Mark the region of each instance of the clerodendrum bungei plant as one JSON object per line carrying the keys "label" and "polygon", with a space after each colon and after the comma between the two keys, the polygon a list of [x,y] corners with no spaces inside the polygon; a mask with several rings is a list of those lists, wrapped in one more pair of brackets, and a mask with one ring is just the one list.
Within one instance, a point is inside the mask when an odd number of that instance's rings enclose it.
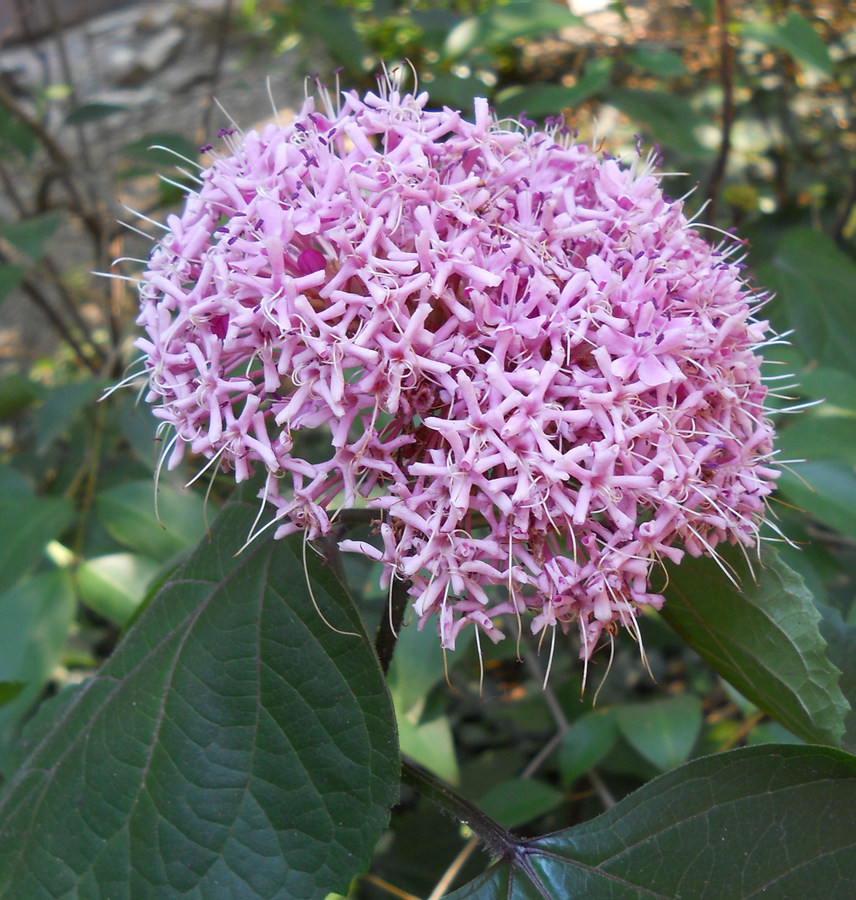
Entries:
{"label": "clerodendrum bungei plant", "polygon": [[[646,612],[657,610],[748,696],[807,741],[838,744],[846,708],[803,585],[773,554],[752,564],[777,472],[759,353],[772,331],[754,315],[767,298],[745,282],[734,239],[713,247],[662,192],[652,156],[621,163],[574,142],[564,130],[498,122],[480,99],[472,123],[451,109],[429,111],[427,95],[404,94],[393,77],[375,94],[310,97],[293,122],[242,135],[232,130],[180,215],[170,217],[142,277],[140,323],[150,403],[163,423],[165,465],[173,468],[188,452],[254,486],[225,508],[210,539],[163,585],[104,672],[69,700],[69,721],[85,705],[108,710],[89,727],[86,746],[56,755],[63,737],[49,733],[8,791],[9,833],[21,834],[44,765],[67,766],[68,794],[92,792],[94,758],[125,802],[65,809],[57,818],[82,834],[71,856],[54,853],[44,882],[61,886],[32,896],[323,897],[365,868],[399,790],[398,754],[392,713],[383,681],[407,601],[419,628],[433,632],[448,651],[468,628],[495,641],[535,639],[551,669],[558,632],[575,635],[583,670],[622,625],[643,648]],[[853,820],[854,760],[836,749],[781,746],[756,748],[697,760],[658,779],[592,822],[536,840],[516,837],[435,776],[405,759],[403,779],[470,826],[499,864],[455,897],[747,897],[775,883],[771,896],[799,897],[823,866],[820,846],[800,866],[782,863],[778,851],[801,837],[802,789],[814,791],[809,808],[843,832]],[[357,613],[336,577],[340,550],[375,561],[388,596],[376,656]],[[116,756],[106,718],[125,714],[141,746]],[[722,654],[706,635],[723,612],[740,640]],[[754,824],[737,850],[725,838],[759,817],[783,821],[776,838]],[[768,608],[785,617],[800,609],[809,625],[800,637],[764,617]],[[13,863],[8,885],[36,888],[30,863]],[[53,846],[45,823],[24,850],[37,860]],[[373,525],[374,537],[349,537],[348,525],[361,518]],[[700,578],[719,585],[696,602],[691,584]],[[852,840],[836,859],[854,868]],[[759,859],[750,873],[743,865],[748,844]],[[304,451],[307,430],[327,436]]]}
{"label": "clerodendrum bungei plant", "polygon": [[[384,582],[406,581],[421,628],[434,617],[442,646],[452,649],[460,629],[472,624],[497,642],[509,628],[578,630],[584,660],[617,623],[638,632],[637,612],[664,601],[650,586],[652,566],[713,551],[723,539],[753,547],[775,474],[757,350],[768,328],[751,317],[760,300],[742,279],[729,247],[713,248],[690,228],[679,204],[664,199],[650,159],[624,169],[562,134],[513,129],[494,121],[483,99],[471,124],[454,111],[427,112],[427,95],[403,97],[393,85],[379,95],[308,104],[292,124],[233,140],[229,155],[214,162],[180,217],[172,218],[143,278],[141,317],[148,338],[141,340],[156,414],[173,429],[171,466],[188,450],[205,455],[243,481],[259,467],[265,471],[261,520],[280,537],[300,530],[309,541],[332,533],[338,512],[358,505],[375,511],[381,546],[345,541],[339,546],[384,562]],[[328,458],[312,463],[293,451],[296,432],[322,426],[331,432]]]}

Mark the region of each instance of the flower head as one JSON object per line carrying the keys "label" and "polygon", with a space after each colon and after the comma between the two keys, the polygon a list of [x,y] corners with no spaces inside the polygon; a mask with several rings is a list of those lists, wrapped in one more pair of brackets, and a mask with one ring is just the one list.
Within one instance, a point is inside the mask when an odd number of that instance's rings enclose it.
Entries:
{"label": "flower head", "polygon": [[[664,602],[651,585],[652,569],[666,559],[713,553],[720,541],[753,545],[776,474],[757,347],[769,330],[751,314],[761,299],[748,288],[728,247],[712,247],[689,224],[679,203],[665,199],[649,158],[624,166],[571,141],[555,127],[548,132],[503,126],[478,99],[472,123],[451,109],[429,111],[426,95],[404,95],[389,81],[376,95],[344,94],[339,108],[309,99],[291,124],[228,138],[230,151],[213,162],[180,216],[171,216],[142,279],[140,322],[155,413],[177,431],[171,466],[188,447],[244,480],[257,468],[268,472],[263,497],[273,508],[278,537],[304,529],[309,540],[332,531],[333,510],[360,504],[378,512],[379,545],[347,540],[340,546],[383,562],[386,578],[407,580],[420,625],[435,616],[443,647],[453,647],[460,629],[471,622],[497,640],[505,621],[530,613],[532,630],[576,627],[586,659],[615,621],[631,627],[640,608]],[[327,428],[330,453],[311,462],[293,452],[296,431]]]}

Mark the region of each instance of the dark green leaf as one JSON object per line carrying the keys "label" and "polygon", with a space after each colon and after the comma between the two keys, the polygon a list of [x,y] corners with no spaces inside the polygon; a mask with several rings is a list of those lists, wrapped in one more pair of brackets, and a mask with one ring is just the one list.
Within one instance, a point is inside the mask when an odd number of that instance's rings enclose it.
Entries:
{"label": "dark green leaf", "polygon": [[677,95],[662,91],[651,91],[620,88],[611,88],[606,96],[607,100],[632,118],[646,130],[653,140],[692,158],[705,158],[712,155],[712,150],[702,145],[696,136],[696,130],[706,122],[686,100]]}
{"label": "dark green leaf", "polygon": [[755,23],[747,22],[741,24],[740,29],[742,34],[763,44],[781,49],[790,55],[805,68],[813,70],[827,78],[832,78],[832,61],[825,43],[806,19],[793,9],[782,24]]}
{"label": "dark green leaf", "polygon": [[741,552],[731,547],[717,549],[723,564],[733,571],[742,588],[738,591],[712,558],[685,558],[679,566],[669,566],[670,582],[661,614],[710,665],[756,705],[808,741],[839,744],[849,707],[838,686],[839,671],[829,662],[818,626],[820,617],[801,577],[784,564],[773,551],[765,551],[761,563],[755,562],[755,581]]}
{"label": "dark green leaf", "polygon": [[[329,568],[310,550],[306,562],[315,600],[309,595],[299,535],[279,542],[260,539],[235,557],[257,513],[257,502],[234,501],[224,509],[206,540],[145,609],[109,662],[66,702],[0,798],[0,897],[36,900],[61,897],[162,898],[250,897],[313,900],[332,890],[345,892],[352,875],[366,866],[397,793],[399,765],[391,704],[377,661],[354,606]],[[331,630],[313,604],[338,628],[353,635]]]}
{"label": "dark green leaf", "polygon": [[0,235],[24,255],[35,261],[40,259],[46,247],[62,220],[63,214],[58,211],[30,217],[16,222],[0,222]]}
{"label": "dark green leaf", "polygon": [[127,111],[128,107],[116,104],[98,102],[84,103],[73,110],[65,117],[65,125],[74,125],[83,124],[104,119],[112,116],[120,112]]}
{"label": "dark green leaf", "polygon": [[543,84],[524,87],[516,86],[501,92],[497,97],[497,113],[501,116],[514,116],[525,112],[528,116],[537,118],[556,115],[590,98],[608,83],[613,64],[612,59],[601,59],[590,64],[583,75],[573,87],[551,84]]}
{"label": "dark green leaf", "polygon": [[856,757],[831,748],[769,745],[738,750],[694,761],[652,781],[591,822],[525,844],[526,861],[542,890],[520,868],[511,876],[508,862],[499,864],[471,884],[447,896],[451,900],[542,900],[546,897],[586,900],[747,900],[758,897],[848,900],[856,895]]}
{"label": "dark green leaf", "polygon": [[8,589],[38,564],[49,541],[59,536],[71,521],[73,512],[72,504],[63,498],[37,497],[30,493],[28,495],[18,494],[14,496],[4,495],[0,500],[0,593]]}
{"label": "dark green leaf", "polygon": [[182,491],[162,482],[157,491],[157,511],[155,507],[155,492],[151,481],[146,479],[127,483],[97,495],[95,507],[100,520],[116,540],[143,555],[162,562],[193,545],[204,533],[204,500],[193,491]]}
{"label": "dark green leaf", "polygon": [[838,369],[856,372],[856,293],[856,263],[824,233],[803,228],[796,228],[788,231],[776,250],[772,263],[759,267],[759,281],[777,293],[786,310],[787,320],[780,324],[786,329],[793,329],[792,342],[811,361]]}
{"label": "dark green leaf", "polygon": [[514,828],[522,825],[559,807],[565,800],[564,794],[544,783],[533,779],[511,778],[499,783],[479,799],[479,805],[483,811],[505,828]]}
{"label": "dark green leaf", "polygon": [[445,55],[453,60],[479,47],[507,45],[516,39],[558,30],[573,25],[585,25],[584,21],[570,12],[567,7],[542,0],[513,0],[507,4],[493,6],[481,14],[465,19],[448,34],[444,49]]}
{"label": "dark green leaf", "polygon": [[637,704],[618,705],[613,709],[615,720],[624,738],[646,759],[662,772],[673,769],[687,760],[699,736],[702,725],[701,701],[688,693]]}

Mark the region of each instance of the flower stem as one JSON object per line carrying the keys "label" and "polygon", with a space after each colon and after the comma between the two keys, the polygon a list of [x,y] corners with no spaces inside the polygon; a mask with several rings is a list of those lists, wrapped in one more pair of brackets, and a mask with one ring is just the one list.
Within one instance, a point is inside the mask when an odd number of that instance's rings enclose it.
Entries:
{"label": "flower stem", "polygon": [[385,609],[377,630],[375,641],[375,646],[384,675],[388,672],[401,626],[407,606],[409,582],[396,579],[393,574],[393,580]]}
{"label": "flower stem", "polygon": [[505,860],[514,860],[518,855],[520,841],[450,785],[440,779],[409,757],[402,755],[402,781],[439,807],[442,811],[468,826],[484,843],[493,857]]}

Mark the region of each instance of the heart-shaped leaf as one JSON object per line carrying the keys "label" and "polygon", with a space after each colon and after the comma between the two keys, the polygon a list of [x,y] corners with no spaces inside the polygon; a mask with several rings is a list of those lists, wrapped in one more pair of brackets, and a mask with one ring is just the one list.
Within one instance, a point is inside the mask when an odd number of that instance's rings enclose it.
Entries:
{"label": "heart-shaped leaf", "polygon": [[701,700],[687,693],[646,703],[624,704],[614,708],[615,721],[624,737],[636,751],[661,771],[666,771],[686,761],[698,738],[702,725]]}
{"label": "heart-shaped leaf", "polygon": [[210,542],[204,541],[153,598],[102,671],[68,698],[0,798],[0,898],[110,897],[115,898],[194,897],[317,898],[334,889],[344,893],[353,874],[365,867],[397,795],[399,766],[392,707],[377,661],[354,606],[331,570],[310,550],[304,559],[300,538],[258,541],[235,558],[256,514],[256,502],[230,502],[215,522]]}
{"label": "heart-shaped leaf", "polygon": [[652,781],[602,815],[583,825],[518,845],[515,866],[505,860],[468,885],[448,896],[448,900],[544,900],[548,898],[584,898],[588,900],[741,900],[763,896],[782,898],[848,898],[856,896],[856,757],[831,748],[768,744],[695,760]]}

